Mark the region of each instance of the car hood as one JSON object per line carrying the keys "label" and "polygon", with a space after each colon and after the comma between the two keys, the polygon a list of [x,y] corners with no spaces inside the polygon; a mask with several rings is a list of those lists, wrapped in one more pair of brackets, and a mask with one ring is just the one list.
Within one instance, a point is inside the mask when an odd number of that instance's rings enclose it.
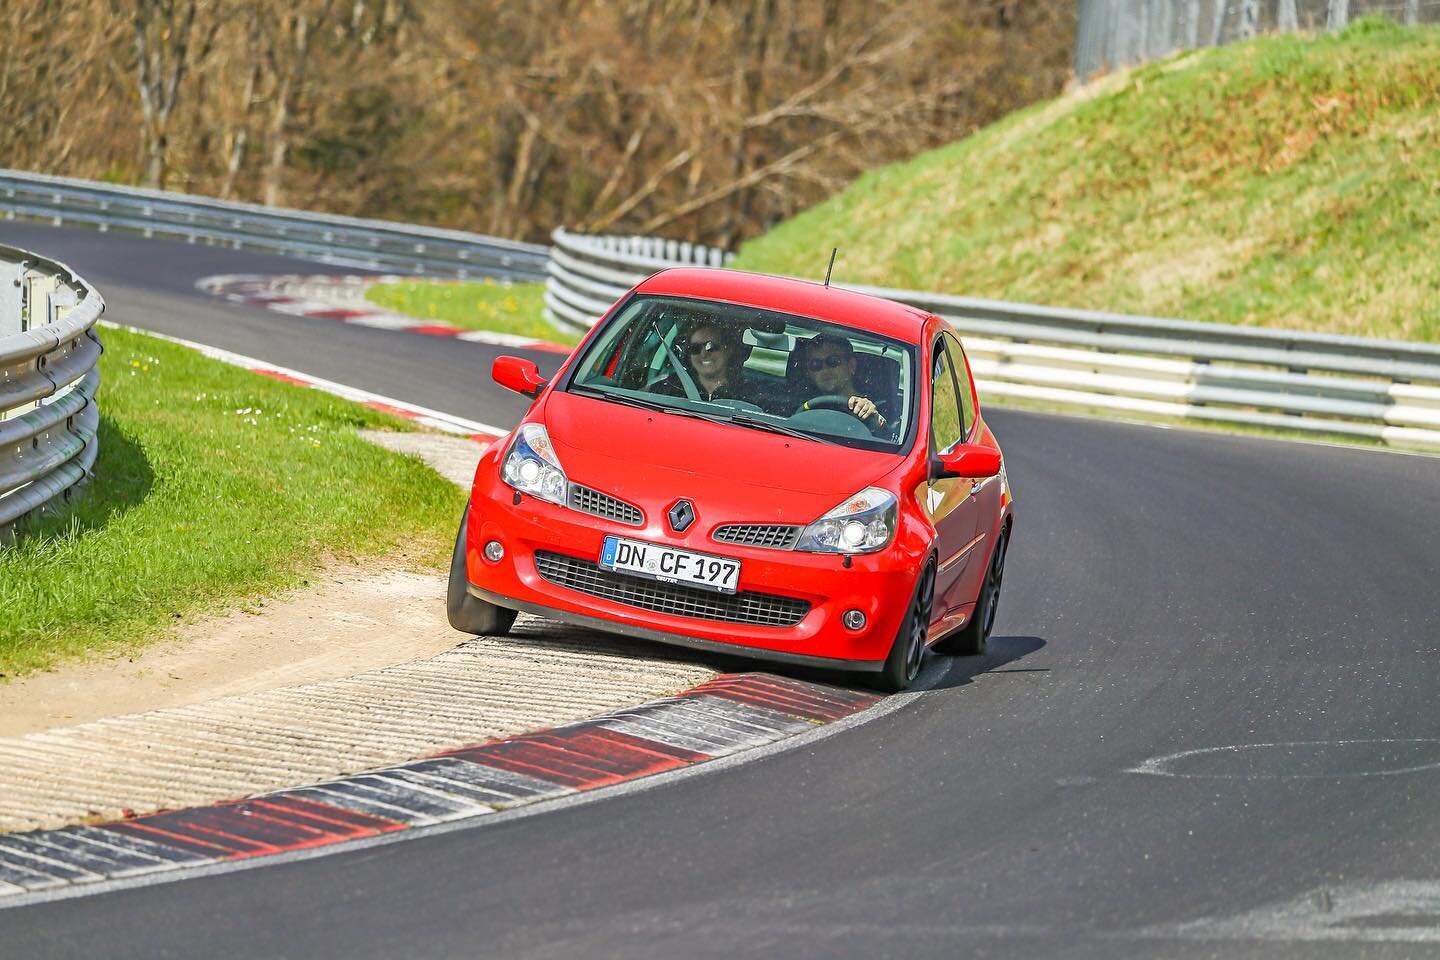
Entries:
{"label": "car hood", "polygon": [[897,454],[880,453],[656,412],[557,391],[548,397],[543,414],[546,428],[570,479],[634,502],[668,503],[681,496],[701,498],[725,509],[727,513],[746,512],[734,519],[809,522],[897,467],[903,459]]}

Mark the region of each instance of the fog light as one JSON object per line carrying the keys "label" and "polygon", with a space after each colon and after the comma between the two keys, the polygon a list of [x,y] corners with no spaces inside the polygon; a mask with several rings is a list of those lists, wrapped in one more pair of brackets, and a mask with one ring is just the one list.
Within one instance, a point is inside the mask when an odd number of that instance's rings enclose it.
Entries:
{"label": "fog light", "polygon": [[852,609],[845,612],[842,617],[842,621],[845,627],[851,630],[857,631],[863,629],[867,623],[867,619],[864,613],[857,609]]}
{"label": "fog light", "polygon": [[490,562],[497,562],[503,558],[504,554],[504,547],[498,540],[491,540],[484,545],[484,555]]}

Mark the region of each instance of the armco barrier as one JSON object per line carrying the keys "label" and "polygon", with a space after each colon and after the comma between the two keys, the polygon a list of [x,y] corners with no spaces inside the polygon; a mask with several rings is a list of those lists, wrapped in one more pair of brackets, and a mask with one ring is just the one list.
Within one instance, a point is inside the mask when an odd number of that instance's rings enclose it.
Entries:
{"label": "armco barrier", "polygon": [[[1354,437],[1419,448],[1440,448],[1440,345],[1423,344],[1037,306],[906,290],[835,284],[917,306],[947,319],[962,335],[978,383],[985,395],[1028,399],[1080,408],[1094,408]],[[657,270],[680,265],[723,265],[730,257],[720,250],[646,238],[579,235],[560,229],[554,232],[545,299],[547,314],[555,322],[584,330],[632,285]]]}
{"label": "armco barrier", "polygon": [[36,510],[68,500],[78,484],[90,476],[96,459],[99,416],[95,400],[99,379],[97,364],[102,349],[94,328],[105,304],[95,288],[62,264],[16,248],[0,245],[0,543],[7,539],[17,523]]}
{"label": "armco barrier", "polygon": [[0,215],[52,222],[137,232],[149,237],[158,237],[301,257],[318,262],[394,272],[460,278],[497,275],[522,280],[540,280],[545,276],[546,247],[465,232],[224,201],[178,193],[142,189],[0,169]]}

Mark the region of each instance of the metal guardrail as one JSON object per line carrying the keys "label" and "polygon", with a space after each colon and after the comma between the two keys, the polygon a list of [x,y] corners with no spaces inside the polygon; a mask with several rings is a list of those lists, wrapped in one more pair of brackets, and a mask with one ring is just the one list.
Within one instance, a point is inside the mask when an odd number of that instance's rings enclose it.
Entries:
{"label": "metal guardrail", "polygon": [[402,273],[459,278],[500,275],[517,279],[540,280],[545,276],[546,247],[465,232],[225,201],[171,192],[136,188],[0,169],[0,213],[8,219],[19,218],[137,232],[143,235],[295,256],[323,263]]}
{"label": "metal guardrail", "polygon": [[102,297],[89,283],[62,264],[11,246],[0,245],[0,543],[29,515],[45,507],[68,502],[78,485],[92,475],[98,447],[99,415],[95,400],[99,382],[98,360],[103,348],[93,328],[105,307]]}
{"label": "metal guardrail", "polygon": [[1440,21],[1440,4],[1432,0],[1078,0],[1077,32],[1074,62],[1076,75],[1082,82],[1105,70],[1143,63],[1182,50],[1246,40],[1263,33],[1344,29],[1348,23],[1362,16],[1383,15],[1408,25]]}
{"label": "metal guardrail", "polygon": [[[1415,343],[1047,307],[897,289],[834,284],[916,306],[945,318],[961,333],[980,389],[989,396],[1020,398],[1079,408],[1092,408],[1355,437],[1412,447],[1440,448],[1440,345]],[[640,238],[579,235],[556,229],[544,302],[551,321],[586,329],[626,291],[650,273],[677,265],[722,265],[730,256],[719,250]]]}

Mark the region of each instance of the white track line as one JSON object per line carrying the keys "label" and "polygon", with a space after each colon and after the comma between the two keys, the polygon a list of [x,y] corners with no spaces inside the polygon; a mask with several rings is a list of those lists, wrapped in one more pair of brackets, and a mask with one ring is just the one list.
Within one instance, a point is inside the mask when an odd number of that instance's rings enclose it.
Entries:
{"label": "white track line", "polygon": [[280,378],[386,411],[442,431],[488,441],[508,433],[508,429],[483,423],[331,381],[257,359],[203,344],[126,325],[101,320],[101,326],[134,332],[193,349],[210,358],[254,372]]}

